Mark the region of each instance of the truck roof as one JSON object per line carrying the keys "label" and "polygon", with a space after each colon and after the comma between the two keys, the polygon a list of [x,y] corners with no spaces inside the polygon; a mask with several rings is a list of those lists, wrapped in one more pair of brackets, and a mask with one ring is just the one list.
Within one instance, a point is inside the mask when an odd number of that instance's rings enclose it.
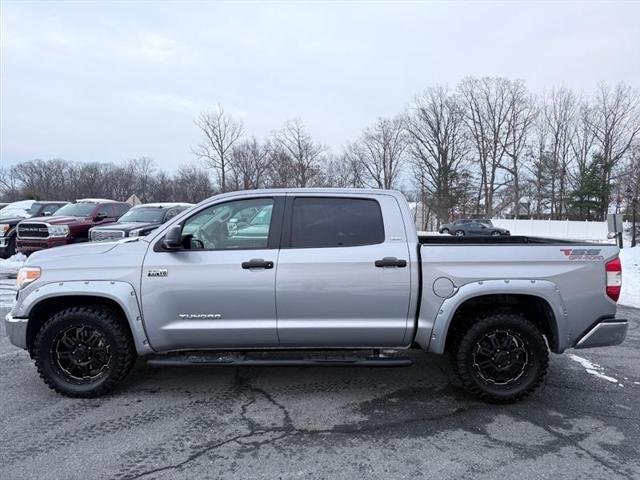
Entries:
{"label": "truck roof", "polygon": [[135,209],[147,207],[164,208],[179,207],[183,206],[185,207],[194,206],[190,203],[176,202],[158,202],[156,203],[150,203],[137,205],[131,208]]}
{"label": "truck roof", "polygon": [[120,202],[113,200],[109,199],[93,198],[81,198],[83,199],[78,199],[73,203],[126,203],[124,202]]}
{"label": "truck roof", "polygon": [[367,188],[278,188],[274,189],[242,190],[218,194],[208,198],[207,200],[214,198],[224,198],[228,197],[261,194],[295,194],[314,193],[321,194],[344,195],[389,195],[397,198],[401,198],[406,201],[406,199],[402,193],[396,190],[377,189]]}

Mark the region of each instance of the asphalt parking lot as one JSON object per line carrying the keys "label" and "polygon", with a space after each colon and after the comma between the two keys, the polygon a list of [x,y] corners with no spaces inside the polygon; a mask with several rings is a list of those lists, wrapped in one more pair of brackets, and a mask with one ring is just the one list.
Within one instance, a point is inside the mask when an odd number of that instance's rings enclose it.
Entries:
{"label": "asphalt parking lot", "polygon": [[640,479],[640,310],[620,307],[620,313],[633,321],[627,341],[619,347],[571,352],[581,357],[553,356],[548,377],[542,389],[526,401],[510,406],[487,405],[467,397],[458,385],[445,358],[415,353],[413,367],[394,369],[345,368],[281,368],[155,369],[140,361],[122,388],[105,398],[88,400],[66,399],[49,390],[38,377],[28,354],[11,346],[0,328],[0,477],[4,479],[166,479],[223,478],[244,479],[389,478],[488,479],[499,478]]}

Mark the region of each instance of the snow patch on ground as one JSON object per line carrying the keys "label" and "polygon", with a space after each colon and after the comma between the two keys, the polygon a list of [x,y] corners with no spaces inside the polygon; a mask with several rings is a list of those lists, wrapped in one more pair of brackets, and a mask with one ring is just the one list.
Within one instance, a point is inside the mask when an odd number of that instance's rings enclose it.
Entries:
{"label": "snow patch on ground", "polygon": [[14,279],[8,279],[4,278],[0,280],[0,321],[4,313],[12,308],[14,302],[16,290],[16,283]]}
{"label": "snow patch on ground", "polygon": [[0,320],[12,307],[15,300],[15,295],[17,287],[15,278],[19,269],[20,269],[26,260],[26,256],[22,254],[17,254],[7,259],[0,259]]}
{"label": "snow patch on ground", "polygon": [[27,258],[24,254],[19,253],[14,255],[8,259],[0,259],[0,276],[4,277],[7,276],[15,277],[18,271],[23,265]]}
{"label": "snow patch on ground", "polygon": [[640,245],[633,248],[625,247],[620,252],[620,258],[622,265],[622,289],[618,304],[640,308]]}
{"label": "snow patch on ground", "polygon": [[568,357],[580,364],[585,368],[586,372],[595,376],[602,379],[609,381],[609,382],[618,384],[619,383],[617,379],[610,376],[604,374],[604,370],[601,366],[590,361],[584,358],[578,356],[574,354],[568,354]]}

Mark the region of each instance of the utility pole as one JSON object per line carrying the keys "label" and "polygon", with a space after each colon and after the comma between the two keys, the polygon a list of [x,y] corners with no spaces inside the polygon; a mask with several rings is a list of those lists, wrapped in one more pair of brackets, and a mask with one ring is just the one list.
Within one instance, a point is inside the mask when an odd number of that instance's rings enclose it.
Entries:
{"label": "utility pole", "polygon": [[632,212],[632,218],[631,241],[631,247],[636,247],[636,233],[637,235],[636,226],[636,214],[638,198],[638,195],[629,185],[626,190],[627,198],[627,214],[628,212],[629,204],[631,204]]}
{"label": "utility pole", "polygon": [[636,212],[638,199],[636,195],[632,201],[632,228],[631,243],[631,247],[635,247],[636,245]]}

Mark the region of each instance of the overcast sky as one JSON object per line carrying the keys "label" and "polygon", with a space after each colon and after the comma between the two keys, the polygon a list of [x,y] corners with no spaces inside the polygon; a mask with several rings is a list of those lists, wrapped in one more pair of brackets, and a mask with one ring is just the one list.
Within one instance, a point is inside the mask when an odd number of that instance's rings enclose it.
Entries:
{"label": "overcast sky", "polygon": [[524,79],[534,91],[562,84],[589,92],[602,80],[612,83],[624,81],[640,88],[640,2],[558,3],[489,2],[267,3],[157,2],[16,2],[1,0],[0,118],[0,163],[4,165],[35,158],[62,158],[81,161],[120,161],[130,157],[151,156],[163,169],[194,161],[189,149],[199,138],[193,119],[198,113],[219,103],[244,121],[246,132],[263,137],[291,118],[300,116],[315,139],[337,151],[378,117],[396,115],[422,88],[439,83],[454,85],[465,76],[497,75]]}

